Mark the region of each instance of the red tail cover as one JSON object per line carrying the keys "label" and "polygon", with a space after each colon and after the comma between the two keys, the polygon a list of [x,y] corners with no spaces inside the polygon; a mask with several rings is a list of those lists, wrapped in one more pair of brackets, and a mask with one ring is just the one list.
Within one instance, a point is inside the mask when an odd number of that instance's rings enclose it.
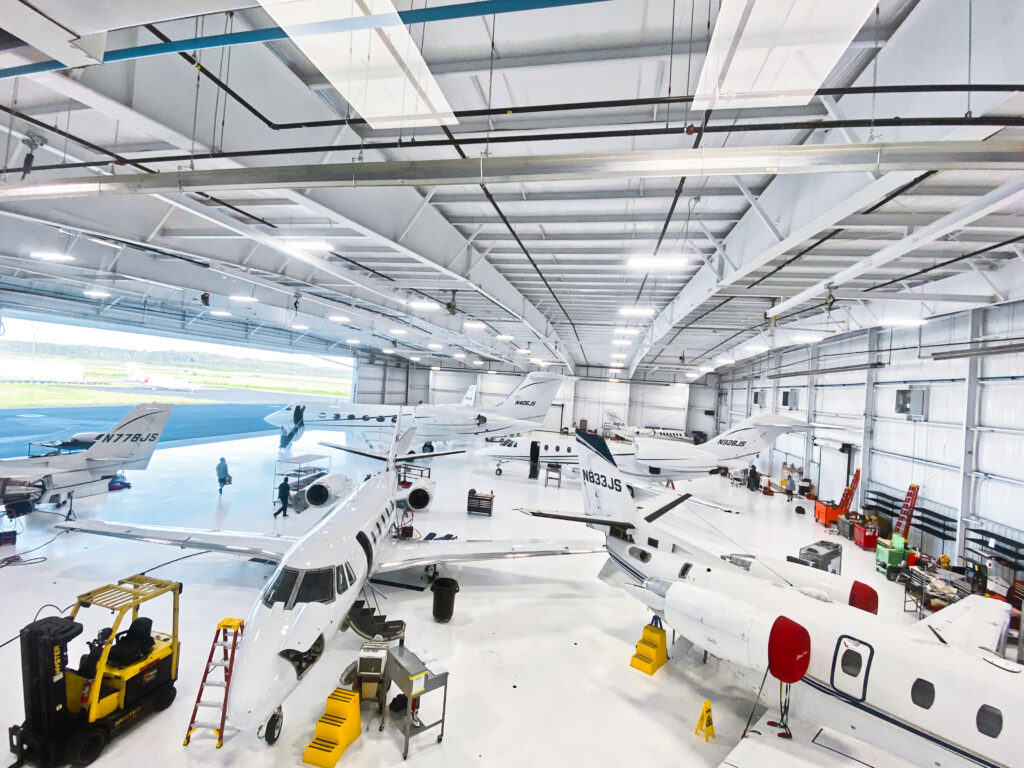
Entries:
{"label": "red tail cover", "polygon": [[773,623],[768,640],[768,650],[769,670],[773,676],[785,683],[795,683],[802,679],[809,666],[811,650],[810,636],[807,630],[801,625],[783,616],[779,616]]}
{"label": "red tail cover", "polygon": [[878,594],[874,588],[864,583],[855,580],[850,591],[849,601],[848,605],[873,614],[877,614],[878,608]]}

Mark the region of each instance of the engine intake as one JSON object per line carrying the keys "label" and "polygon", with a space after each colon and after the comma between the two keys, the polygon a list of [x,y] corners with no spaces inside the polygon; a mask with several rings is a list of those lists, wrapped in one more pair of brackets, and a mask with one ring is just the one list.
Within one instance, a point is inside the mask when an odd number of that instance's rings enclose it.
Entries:
{"label": "engine intake", "polygon": [[422,512],[428,509],[433,499],[435,487],[433,481],[427,479],[423,479],[413,484],[406,493],[406,507],[414,512]]}
{"label": "engine intake", "polygon": [[351,483],[346,477],[337,475],[330,475],[308,486],[305,491],[305,498],[308,505],[314,507],[321,507],[344,496],[351,488]]}

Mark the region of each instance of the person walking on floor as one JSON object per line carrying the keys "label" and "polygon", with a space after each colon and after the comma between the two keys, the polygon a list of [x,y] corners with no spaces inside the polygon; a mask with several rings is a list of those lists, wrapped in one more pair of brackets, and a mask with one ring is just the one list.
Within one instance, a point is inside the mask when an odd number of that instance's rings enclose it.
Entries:
{"label": "person walking on floor", "polygon": [[748,471],[748,477],[747,484],[748,490],[756,492],[759,487],[759,482],[760,478],[755,466],[752,464]]}
{"label": "person walking on floor", "polygon": [[788,473],[786,480],[786,488],[787,504],[792,502],[795,490],[795,481],[792,475],[792,473]]}
{"label": "person walking on floor", "polygon": [[290,487],[287,479],[284,479],[278,488],[278,496],[281,507],[273,513],[275,518],[280,514],[287,518],[287,510],[290,492]]}
{"label": "person walking on floor", "polygon": [[216,466],[216,471],[219,487],[219,494],[222,495],[224,486],[232,483],[225,457],[221,457],[218,464]]}

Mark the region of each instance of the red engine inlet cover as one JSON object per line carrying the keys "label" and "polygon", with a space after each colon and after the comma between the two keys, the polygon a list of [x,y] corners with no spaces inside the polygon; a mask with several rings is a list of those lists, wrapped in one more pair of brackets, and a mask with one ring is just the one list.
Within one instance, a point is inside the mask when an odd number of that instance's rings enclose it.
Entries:
{"label": "red engine inlet cover", "polygon": [[873,614],[877,614],[878,606],[878,596],[876,590],[872,587],[859,581],[854,581],[851,590],[849,598],[849,605],[859,609]]}
{"label": "red engine inlet cover", "polygon": [[773,623],[768,640],[768,652],[769,670],[774,677],[785,683],[795,683],[802,679],[809,666],[811,650],[810,636],[807,630],[801,625],[783,616],[779,616]]}

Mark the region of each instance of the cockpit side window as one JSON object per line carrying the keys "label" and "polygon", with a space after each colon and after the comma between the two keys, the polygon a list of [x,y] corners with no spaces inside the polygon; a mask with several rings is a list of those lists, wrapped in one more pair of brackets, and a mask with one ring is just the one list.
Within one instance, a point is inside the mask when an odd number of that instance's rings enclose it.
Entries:
{"label": "cockpit side window", "polygon": [[264,604],[269,607],[276,603],[283,603],[287,606],[290,601],[299,573],[296,569],[282,568],[264,590],[261,598]]}
{"label": "cockpit side window", "polygon": [[308,570],[303,573],[296,597],[296,603],[308,603],[315,602],[328,603],[334,600],[334,571],[330,568]]}
{"label": "cockpit side window", "polygon": [[340,565],[336,569],[336,588],[339,595],[347,591],[349,585],[346,572],[344,566]]}
{"label": "cockpit side window", "polygon": [[349,579],[349,583],[354,585],[356,581],[355,573],[350,564],[346,561],[345,568]]}

